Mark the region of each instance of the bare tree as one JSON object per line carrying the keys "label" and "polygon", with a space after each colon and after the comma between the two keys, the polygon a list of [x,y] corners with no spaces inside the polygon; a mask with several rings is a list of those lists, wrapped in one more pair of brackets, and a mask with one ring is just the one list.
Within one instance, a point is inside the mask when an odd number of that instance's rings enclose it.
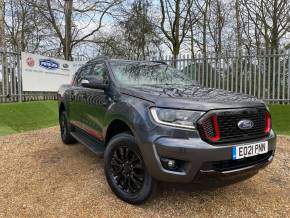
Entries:
{"label": "bare tree", "polygon": [[147,57],[154,55],[161,42],[158,36],[157,29],[155,24],[155,20],[153,16],[149,14],[149,10],[152,9],[150,3],[146,0],[135,0],[129,9],[126,8],[126,6],[122,6],[123,15],[119,23],[123,31],[123,38],[129,45],[129,51],[131,51],[131,56],[135,56],[139,59],[144,59]]}
{"label": "bare tree", "polygon": [[[5,0],[5,20],[4,16],[4,0],[0,0],[0,47],[4,45],[3,40],[7,39],[7,46],[14,50],[18,50],[42,53],[47,55],[61,56],[67,59],[71,59],[77,51],[82,51],[91,45],[100,53],[113,54],[126,56],[133,55],[143,59],[149,56],[155,56],[161,52],[162,45],[166,45],[171,51],[175,64],[180,51],[189,51],[194,57],[199,51],[206,57],[211,49],[219,54],[226,49],[237,50],[246,49],[249,54],[252,50],[269,49],[276,49],[283,45],[290,49],[289,37],[290,33],[290,0],[236,0],[232,1],[190,0],[158,0],[160,13],[155,13],[154,7],[148,7],[149,0],[136,0],[132,1],[120,0],[110,0],[106,1],[96,0]],[[106,19],[109,15],[111,19]]]}
{"label": "bare tree", "polygon": [[207,55],[208,48],[209,44],[209,39],[208,41],[209,35],[209,29],[208,25],[209,21],[209,14],[210,10],[211,2],[210,0],[194,0],[194,3],[196,7],[196,12],[197,10],[199,14],[200,12],[200,17],[201,18],[197,19],[196,28],[197,32],[195,33],[190,33],[193,35],[197,35],[197,36],[201,35],[202,36],[197,39],[195,39],[195,41],[199,50],[200,50],[205,58]]}
{"label": "bare tree", "polygon": [[50,34],[47,29],[47,25],[41,18],[36,10],[32,7],[24,0],[6,0],[6,16],[5,21],[6,33],[8,45],[12,50],[17,51],[27,51],[34,52],[39,51],[42,41],[48,39]]}
{"label": "bare tree", "polygon": [[286,35],[290,27],[290,2],[287,0],[241,0],[241,4],[247,11],[246,15],[247,15],[254,26],[256,31],[262,36],[265,49],[278,49],[281,43],[281,39]]}
{"label": "bare tree", "polygon": [[93,36],[101,29],[104,18],[109,12],[112,7],[120,2],[117,0],[102,1],[86,0],[75,1],[71,0],[66,0],[63,5],[63,2],[59,0],[54,0],[34,1],[30,1],[31,6],[37,8],[39,12],[47,22],[49,22],[50,26],[54,32],[55,36],[58,40],[60,44],[59,49],[60,54],[63,54],[64,58],[68,60],[72,59],[72,52],[73,48],[74,48],[82,43],[91,41]]}
{"label": "bare tree", "polygon": [[180,48],[189,29],[188,19],[193,1],[177,0],[160,0],[161,14],[160,28],[162,32],[166,38],[170,43],[170,49],[173,55],[174,63],[175,64],[180,51]]}
{"label": "bare tree", "polygon": [[220,0],[218,0],[211,4],[210,11],[210,16],[207,20],[207,23],[203,25],[207,25],[209,30],[210,35],[213,42],[213,44],[214,50],[216,54],[221,54],[223,45],[223,36],[222,32],[224,28],[225,22],[225,11],[222,4]]}
{"label": "bare tree", "polygon": [[189,37],[190,47],[190,52],[193,59],[195,56],[195,52],[196,48],[199,44],[197,39],[195,38],[197,37],[196,30],[196,26],[200,19],[201,19],[202,15],[202,14],[198,9],[196,5],[197,4],[192,4],[188,18],[189,26],[189,35],[186,37]]}

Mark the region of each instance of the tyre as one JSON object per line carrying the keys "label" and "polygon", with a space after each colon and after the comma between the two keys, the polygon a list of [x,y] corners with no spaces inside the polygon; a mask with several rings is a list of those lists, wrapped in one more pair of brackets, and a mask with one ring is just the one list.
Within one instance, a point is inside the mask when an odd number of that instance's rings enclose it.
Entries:
{"label": "tyre", "polygon": [[129,203],[134,204],[140,204],[144,202],[154,194],[156,189],[156,181],[149,175],[147,171],[140,151],[133,136],[127,133],[123,133],[117,135],[111,139],[106,149],[104,157],[105,164],[104,168],[107,181],[112,191],[122,200]]}
{"label": "tyre", "polygon": [[68,145],[71,144],[76,143],[76,141],[71,135],[71,127],[69,122],[68,119],[66,111],[63,111],[60,115],[59,121],[60,123],[61,136],[63,143]]}

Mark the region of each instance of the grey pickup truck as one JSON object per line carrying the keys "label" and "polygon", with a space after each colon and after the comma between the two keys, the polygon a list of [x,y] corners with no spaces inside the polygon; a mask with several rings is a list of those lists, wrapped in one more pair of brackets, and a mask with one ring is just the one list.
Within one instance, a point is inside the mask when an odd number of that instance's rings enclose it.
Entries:
{"label": "grey pickup truck", "polygon": [[59,117],[62,141],[66,144],[71,144],[77,141],[87,146],[95,153],[104,157],[104,170],[108,183],[112,190],[120,199],[133,204],[140,204],[149,198],[156,188],[157,181],[181,183],[189,183],[193,181],[200,175],[220,175],[224,176],[239,175],[250,172],[256,173],[260,169],[270,163],[274,156],[276,144],[276,136],[271,127],[271,117],[266,105],[262,101],[250,96],[230,92],[218,89],[201,87],[197,82],[191,80],[182,72],[161,62],[118,60],[101,57],[90,61],[77,71],[71,85],[63,85],[58,92],[59,104]]}

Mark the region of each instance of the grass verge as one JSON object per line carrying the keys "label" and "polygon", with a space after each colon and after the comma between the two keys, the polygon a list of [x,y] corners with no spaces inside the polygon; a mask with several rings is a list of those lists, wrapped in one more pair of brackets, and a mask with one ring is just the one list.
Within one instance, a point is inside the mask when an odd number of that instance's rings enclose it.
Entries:
{"label": "grass verge", "polygon": [[270,105],[270,109],[272,118],[272,122],[274,131],[278,134],[286,135],[290,135],[290,105],[280,105],[276,104],[278,105]]}
{"label": "grass verge", "polygon": [[0,104],[0,135],[6,135],[26,131],[43,128],[49,127],[57,125],[58,117],[57,101],[41,101],[39,102],[15,103],[8,103]]}

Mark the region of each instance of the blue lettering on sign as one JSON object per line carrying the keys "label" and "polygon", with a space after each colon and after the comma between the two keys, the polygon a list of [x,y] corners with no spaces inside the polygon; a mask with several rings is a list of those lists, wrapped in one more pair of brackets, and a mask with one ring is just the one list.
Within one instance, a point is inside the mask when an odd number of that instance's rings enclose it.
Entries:
{"label": "blue lettering on sign", "polygon": [[40,59],[39,61],[39,65],[44,68],[51,70],[59,69],[60,66],[59,63],[56,62],[56,61],[49,59]]}

